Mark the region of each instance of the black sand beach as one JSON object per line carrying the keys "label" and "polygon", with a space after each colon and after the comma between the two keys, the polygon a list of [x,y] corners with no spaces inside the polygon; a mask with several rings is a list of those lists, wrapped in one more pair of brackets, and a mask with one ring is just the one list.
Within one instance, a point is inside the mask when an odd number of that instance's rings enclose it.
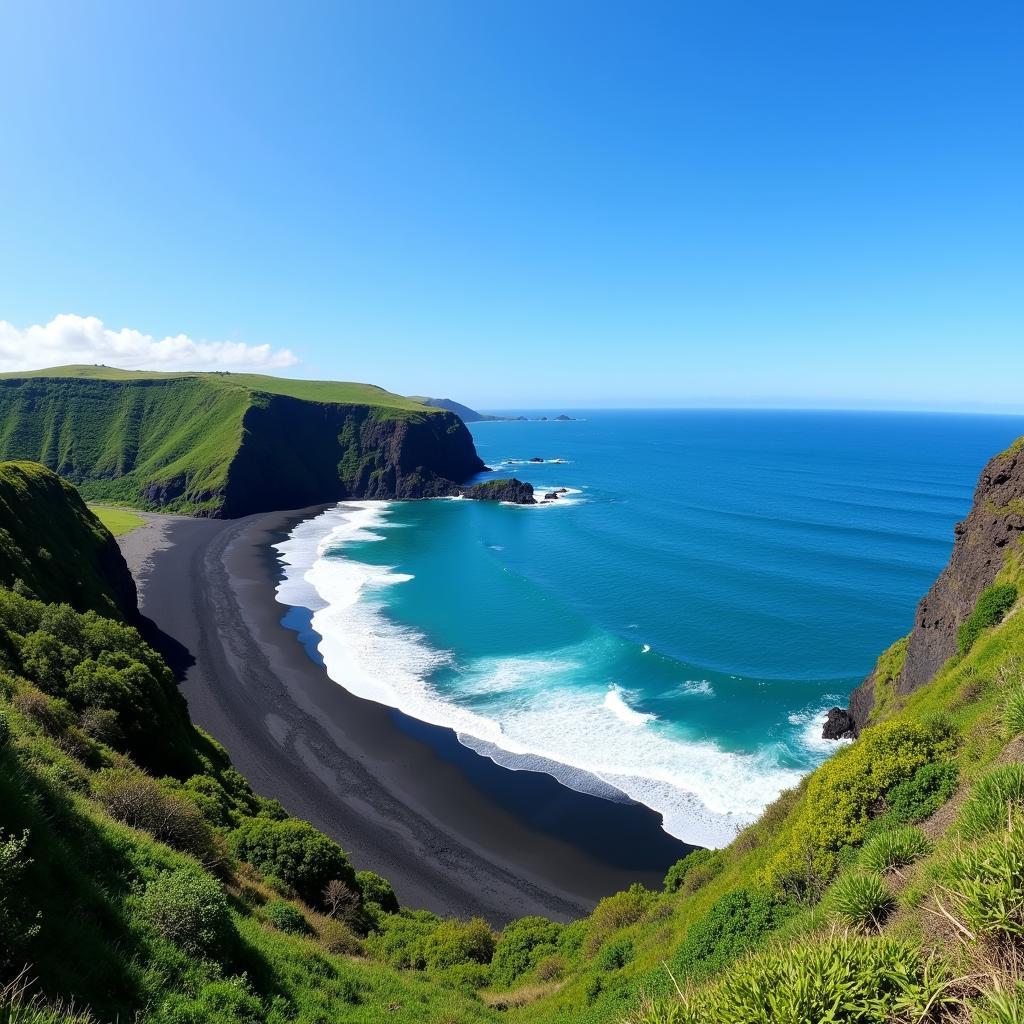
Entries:
{"label": "black sand beach", "polygon": [[637,804],[615,803],[573,792],[540,772],[511,772],[459,745],[451,731],[423,725],[395,711],[347,694],[307,654],[294,631],[280,624],[286,610],[273,597],[279,569],[270,545],[313,509],[222,522],[153,515],[147,525],[120,539],[138,583],[143,614],[161,631],[156,638],[178,669],[193,719],[228,748],[234,762],[260,794],[279,798],[290,812],[312,822],[343,844],[358,869],[373,869],[391,879],[403,904],[461,916],[482,915],[497,926],[516,916],[536,913],[563,920],[585,913],[600,898],[638,881],[657,886],[667,866],[689,849],[662,832],[658,815]]}

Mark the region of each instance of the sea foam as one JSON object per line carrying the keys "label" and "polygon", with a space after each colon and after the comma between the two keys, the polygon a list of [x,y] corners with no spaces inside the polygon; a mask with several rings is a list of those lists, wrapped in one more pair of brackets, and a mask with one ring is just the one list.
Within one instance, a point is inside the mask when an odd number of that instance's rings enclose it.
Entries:
{"label": "sea foam", "polygon": [[[711,741],[684,738],[654,714],[630,705],[631,696],[618,686],[550,685],[561,676],[568,680],[586,666],[593,653],[580,646],[530,656],[478,658],[457,666],[453,652],[435,649],[423,634],[394,622],[386,612],[388,589],[414,578],[391,567],[367,564],[345,555],[352,544],[379,541],[391,527],[387,502],[351,502],[299,524],[287,540],[275,545],[284,572],[276,594],[282,604],[310,608],[327,674],[351,693],[398,709],[422,721],[453,729],[465,745],[511,769],[545,771],[572,788],[607,798],[629,797],[661,813],[665,830],[684,841],[709,846],[723,846],[784,789],[796,784],[801,773],[780,767],[769,751],[746,753],[726,751]],[[458,693],[445,693],[433,680],[445,672],[457,673]],[[459,698],[470,698],[473,709],[460,705]]]}

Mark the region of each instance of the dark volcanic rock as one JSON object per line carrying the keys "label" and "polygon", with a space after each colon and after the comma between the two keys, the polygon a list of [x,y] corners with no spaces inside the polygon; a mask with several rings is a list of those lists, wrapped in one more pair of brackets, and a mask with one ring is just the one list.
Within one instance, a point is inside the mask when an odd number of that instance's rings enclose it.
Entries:
{"label": "dark volcanic rock", "polygon": [[822,734],[822,739],[836,740],[848,738],[853,738],[856,734],[856,725],[850,714],[845,709],[834,707],[829,710]]}
{"label": "dark volcanic rock", "polygon": [[556,421],[575,421],[575,418],[564,414],[562,414],[555,417]]}
{"label": "dark volcanic rock", "polygon": [[559,498],[559,491],[553,491],[545,494],[544,497],[547,500],[555,500]]}
{"label": "dark volcanic rock", "polygon": [[[981,592],[992,584],[1004,562],[1005,554],[1024,530],[1024,446],[1020,441],[1010,449],[992,459],[982,471],[968,518],[954,527],[955,540],[953,552],[949,562],[918,606],[902,671],[895,681],[895,692],[900,695],[909,694],[931,679],[949,658],[957,653],[957,630],[970,614]],[[872,673],[851,696],[850,709],[858,728],[864,728],[874,701],[875,678]]]}
{"label": "dark volcanic rock", "polygon": [[535,463],[543,463],[544,459],[540,457],[531,457],[528,462]]}
{"label": "dark volcanic rock", "polygon": [[487,481],[462,491],[463,497],[473,500],[498,501],[509,502],[520,504],[536,504],[533,486],[514,478],[508,479]]}

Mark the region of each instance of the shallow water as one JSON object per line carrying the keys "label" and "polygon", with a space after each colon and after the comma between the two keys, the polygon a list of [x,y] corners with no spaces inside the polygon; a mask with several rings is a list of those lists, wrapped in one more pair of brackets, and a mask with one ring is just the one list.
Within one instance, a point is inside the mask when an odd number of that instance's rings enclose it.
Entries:
{"label": "shallow water", "polygon": [[286,567],[280,600],[311,609],[328,673],[352,692],[392,705],[423,721],[454,727],[463,743],[511,767],[544,769],[573,787],[615,799],[625,793],[662,813],[666,830],[688,843],[721,844],[834,747],[819,739],[822,712],[845,699],[881,650],[910,627],[916,602],[949,556],[953,524],[965,515],[983,462],[1024,432],[1024,419],[1011,417],[740,411],[591,412],[574,422],[495,422],[470,425],[481,455],[499,476],[517,475],[543,492],[565,485],[571,493],[546,506],[520,507],[450,500],[409,503],[355,503],[299,525],[279,550]]}

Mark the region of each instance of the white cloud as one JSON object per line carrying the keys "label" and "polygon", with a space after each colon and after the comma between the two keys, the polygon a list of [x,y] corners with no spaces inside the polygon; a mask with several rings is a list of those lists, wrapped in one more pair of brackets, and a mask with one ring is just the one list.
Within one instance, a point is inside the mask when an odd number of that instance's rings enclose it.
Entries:
{"label": "white cloud", "polygon": [[169,371],[226,369],[235,370],[272,370],[291,366],[300,361],[291,350],[231,341],[197,341],[185,335],[171,336],[159,339],[130,328],[109,329],[97,318],[62,313],[44,325],[35,325],[22,329],[0,319],[0,371],[38,369],[67,364],[103,364],[125,369],[144,369]]}

